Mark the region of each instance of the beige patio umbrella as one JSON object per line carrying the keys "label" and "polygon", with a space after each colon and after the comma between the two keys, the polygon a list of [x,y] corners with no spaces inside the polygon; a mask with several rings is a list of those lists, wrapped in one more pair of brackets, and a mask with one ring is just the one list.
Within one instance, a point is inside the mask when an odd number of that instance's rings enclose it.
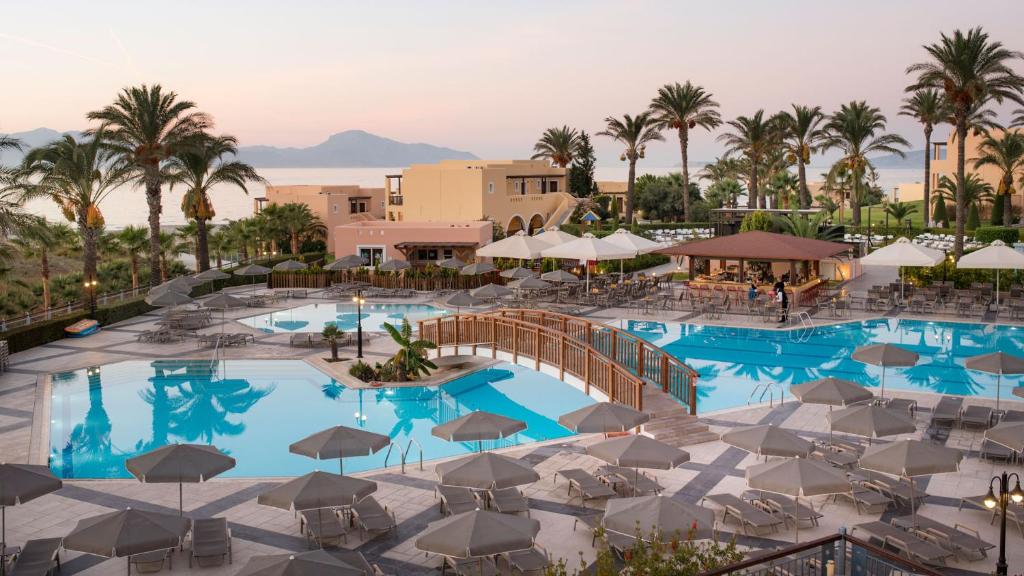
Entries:
{"label": "beige patio umbrella", "polygon": [[1008,246],[1002,240],[995,240],[988,246],[962,256],[957,262],[956,267],[960,269],[994,269],[996,273],[996,310],[999,306],[999,293],[1000,271],[1004,269],[1017,270],[1024,269],[1024,254]]}
{"label": "beige patio umbrella", "polygon": [[604,440],[587,448],[588,454],[616,466],[634,468],[635,475],[634,482],[634,492],[639,474],[639,468],[659,469],[668,470],[675,468],[689,460],[691,456],[687,452],[646,436],[632,435]]}
{"label": "beige patio umbrella", "polygon": [[136,478],[143,483],[177,483],[179,487],[179,516],[183,515],[183,483],[200,483],[235,467],[236,461],[213,446],[193,444],[174,444],[164,446],[135,457],[127,459],[125,463],[126,469]]}
{"label": "beige patio umbrella", "polygon": [[168,291],[173,291],[188,295],[196,285],[203,283],[203,281],[191,277],[181,276],[162,283],[152,288],[148,291],[148,295],[156,295]]}
{"label": "beige patio umbrella", "polygon": [[870,439],[882,437],[915,432],[917,427],[913,420],[901,413],[876,405],[859,405],[827,413],[826,416],[830,424],[830,432],[842,432],[865,437]]}
{"label": "beige patio umbrella", "polygon": [[563,231],[557,226],[549,227],[539,234],[538,234],[533,237],[551,246],[567,243],[578,239],[579,237]]}
{"label": "beige patio umbrella", "polygon": [[498,269],[495,266],[489,263],[478,262],[476,263],[464,266],[460,271],[460,275],[467,276],[475,276],[493,272]]}
{"label": "beige patio umbrella", "polygon": [[996,411],[999,411],[1001,392],[1001,378],[1003,374],[1013,375],[1024,374],[1024,358],[1010,355],[1000,351],[967,358],[964,365],[968,369],[997,375]]}
{"label": "beige patio umbrella", "polygon": [[472,290],[468,293],[476,298],[487,299],[496,299],[509,296],[513,294],[512,290],[503,286],[491,283]]}
{"label": "beige patio umbrella", "polygon": [[500,272],[500,276],[507,279],[517,279],[535,277],[535,273],[527,268],[519,267],[514,267],[516,268],[507,269]]}
{"label": "beige patio umbrella", "polygon": [[466,266],[466,264],[463,260],[453,257],[442,260],[438,262],[438,266],[443,269],[460,270]]}
{"label": "beige patio umbrella", "polygon": [[459,486],[481,490],[499,489],[528,484],[539,480],[539,474],[528,464],[520,460],[503,455],[485,452],[471,454],[458,459],[440,463],[435,466],[435,472],[442,485]]}
{"label": "beige patio umbrella", "polygon": [[378,485],[372,481],[319,471],[315,471],[280,484],[258,496],[257,500],[259,504],[292,511],[317,510],[318,522],[322,523],[321,510],[326,507],[350,506],[376,491]]}
{"label": "beige patio umbrella", "polygon": [[431,523],[427,528],[416,540],[414,545],[419,550],[458,559],[481,558],[481,571],[483,558],[497,554],[531,549],[540,530],[540,522],[534,519],[478,509],[460,514]]}
{"label": "beige patio umbrella", "polygon": [[390,445],[391,441],[390,436],[344,426],[334,426],[311,435],[290,445],[289,452],[317,459],[339,459],[339,473],[343,474],[343,459],[347,457],[366,456],[377,452]]}
{"label": "beige patio umbrella", "polygon": [[865,387],[850,381],[831,377],[827,377],[800,384],[791,386],[790,391],[797,399],[806,404],[819,404],[844,407],[873,399],[873,393]]}
{"label": "beige patio umbrella", "polygon": [[187,294],[172,289],[169,289],[148,295],[145,299],[146,303],[152,306],[161,307],[172,307],[193,302],[193,299]]}
{"label": "beige patio umbrella", "polygon": [[0,463],[0,545],[6,544],[6,508],[24,503],[58,490],[62,488],[62,481],[54,476],[47,465],[39,465]]}
{"label": "beige patio umbrella", "polygon": [[410,268],[411,264],[407,260],[392,259],[380,264],[379,269],[382,272],[398,272]]}
{"label": "beige patio umbrella", "polygon": [[171,514],[138,510],[129,508],[79,520],[76,526],[63,540],[63,546],[67,549],[110,558],[125,557],[160,550],[164,550],[178,547],[190,528],[192,520]]}
{"label": "beige patio umbrella", "polygon": [[[582,262],[616,260],[622,260],[634,257],[635,253],[631,250],[609,242],[603,239],[598,239],[593,234],[587,233],[580,238],[563,244],[552,246],[542,251],[542,256],[547,257],[574,260]],[[587,266],[587,287],[589,291],[589,266]]]}
{"label": "beige patio umbrella", "polygon": [[636,428],[650,420],[650,415],[625,405],[611,402],[598,402],[562,415],[558,417],[558,423],[564,427],[576,433],[595,433],[624,432],[631,429]]}
{"label": "beige patio umbrella", "polygon": [[300,553],[269,555],[258,555],[251,557],[245,566],[235,576],[366,576],[365,569],[352,565],[324,550],[319,549]]}
{"label": "beige patio umbrella", "polygon": [[[797,507],[801,497],[809,497],[851,492],[851,484],[844,473],[823,462],[801,458],[795,458],[755,465],[747,468],[746,473],[747,484],[750,488],[794,497]],[[795,540],[799,543],[799,521],[796,521]]]}
{"label": "beige patio umbrella", "polygon": [[550,288],[552,284],[542,279],[533,277],[528,277],[512,281],[508,285],[510,288],[524,290],[537,290]]}
{"label": "beige patio umbrella", "polygon": [[882,373],[880,397],[884,399],[884,391],[886,371],[887,367],[904,367],[916,365],[920,355],[914,352],[892,344],[885,343],[865,346],[856,349],[851,357],[855,360],[863,363],[882,367]]}
{"label": "beige patio umbrella", "polygon": [[541,279],[549,282],[562,283],[579,283],[579,277],[567,271],[559,269],[548,272],[541,275]]}
{"label": "beige patio umbrella", "polygon": [[522,421],[513,419],[497,414],[478,410],[432,428],[431,433],[435,436],[451,442],[461,442],[476,441],[478,445],[478,450],[482,450],[482,440],[503,439],[527,428],[526,424]]}
{"label": "beige patio umbrella", "polygon": [[913,243],[904,236],[892,243],[874,251],[860,259],[861,265],[872,265],[890,267],[899,267],[901,279],[901,299],[903,296],[902,267],[931,267],[943,262],[946,256],[944,252]]}
{"label": "beige patio umbrella", "polygon": [[447,306],[456,307],[458,313],[461,307],[475,307],[485,303],[484,301],[471,295],[468,291],[463,291],[457,293],[450,297],[445,302]]}
{"label": "beige patio umbrella", "polygon": [[196,274],[192,278],[206,282],[218,280],[225,280],[231,277],[231,275],[218,269],[212,268]]}
{"label": "beige patio umbrella", "polygon": [[710,538],[714,529],[715,515],[712,510],[693,504],[679,501],[659,494],[647,496],[609,499],[601,522],[605,529],[629,537],[635,537],[638,527],[644,535],[649,530],[657,534],[660,541],[665,535],[673,536],[678,533],[680,539],[699,539]]}
{"label": "beige patio umbrella", "polygon": [[[942,473],[957,472],[964,453],[957,449],[917,440],[901,440],[892,443],[869,447],[861,457],[858,463],[862,469],[906,478],[910,482],[912,496],[914,488],[914,477]],[[913,497],[911,497],[912,517],[916,527],[916,511]]]}
{"label": "beige patio umbrella", "polygon": [[1006,447],[1016,452],[1024,451],[1024,422],[1008,422],[1004,421],[985,431],[984,438],[991,441]]}
{"label": "beige patio umbrella", "polygon": [[768,456],[791,457],[807,457],[814,449],[813,443],[804,439],[789,431],[774,425],[768,424],[734,428],[720,436],[723,442],[750,452],[758,456],[764,456],[766,460]]}
{"label": "beige patio umbrella", "polygon": [[[634,234],[625,228],[621,228],[610,234],[603,239],[608,242],[632,251],[634,257],[651,252],[662,247],[657,243],[641,236]],[[622,273],[624,260],[620,260],[620,276]]]}
{"label": "beige patio umbrella", "polygon": [[542,241],[537,237],[527,235],[524,231],[520,231],[499,241],[493,242],[477,249],[476,257],[499,258],[508,258],[522,260],[531,260],[539,258],[543,250],[551,246],[547,243]]}

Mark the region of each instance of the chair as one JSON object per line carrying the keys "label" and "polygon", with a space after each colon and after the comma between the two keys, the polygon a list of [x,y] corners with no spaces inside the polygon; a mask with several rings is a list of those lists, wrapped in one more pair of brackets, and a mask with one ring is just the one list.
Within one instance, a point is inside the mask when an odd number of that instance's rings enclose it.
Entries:
{"label": "chair", "polygon": [[931,421],[933,424],[940,425],[948,423],[951,428],[959,419],[961,409],[963,402],[963,398],[957,397],[943,396],[933,410]]}
{"label": "chair", "polygon": [[918,405],[916,400],[904,398],[891,398],[885,405],[888,409],[900,412],[908,413],[912,419],[915,417]]}
{"label": "chair", "polygon": [[192,539],[191,552],[189,558],[189,564],[191,568],[193,559],[202,567],[204,559],[219,557],[219,565],[222,565],[226,556],[229,564],[233,562],[231,532],[226,518],[192,519]]}
{"label": "chair", "polygon": [[888,496],[894,500],[910,504],[912,499],[916,506],[919,506],[921,502],[928,494],[923,490],[904,481],[903,479],[893,480],[887,477],[876,475],[868,480],[864,480],[857,482],[862,486],[869,489],[874,490]]}
{"label": "chair", "polygon": [[640,495],[650,493],[658,494],[664,489],[656,480],[649,477],[643,473],[637,473],[634,469],[610,465],[603,465],[597,469],[597,476],[603,478],[614,478],[613,485],[623,484],[624,488],[623,493],[630,495]]}
{"label": "chair", "polygon": [[580,495],[581,504],[586,500],[614,497],[617,493],[606,484],[602,482],[596,477],[581,469],[572,469],[560,470],[555,474],[561,476],[569,482],[568,494],[571,500],[572,492],[575,489]]}
{"label": "chair", "polygon": [[168,569],[173,569],[172,556],[173,548],[158,550],[129,556],[129,574],[133,565],[138,573],[154,573],[163,570],[164,564],[167,564]]}
{"label": "chair", "polygon": [[798,503],[793,499],[787,496],[778,494],[760,494],[755,499],[755,503],[759,502],[770,514],[782,516],[787,526],[789,520],[793,520],[795,524],[801,522],[807,522],[814,526],[818,526],[818,520],[824,516],[813,509],[813,506],[805,505],[802,503]]}
{"label": "chair", "polygon": [[861,514],[865,511],[869,513],[876,513],[887,508],[893,501],[891,498],[879,492],[862,487],[854,486],[851,492],[833,495],[833,500],[843,497],[853,502],[858,513]]}
{"label": "chair", "polygon": [[945,565],[945,559],[955,555],[954,553],[944,549],[936,544],[923,539],[916,535],[884,522],[876,521],[857,525],[852,528],[851,533],[860,530],[881,539],[887,545],[897,550],[909,559],[933,565]]}
{"label": "chair", "polygon": [[478,507],[478,503],[473,493],[469,488],[440,485],[435,486],[435,494],[440,497],[441,502],[440,507],[440,511],[446,515],[455,515],[474,510]]}
{"label": "chair", "polygon": [[965,408],[960,416],[960,424],[962,428],[973,427],[985,429],[989,428],[992,423],[994,412],[992,408],[986,406],[974,405],[970,405]]}
{"label": "chair", "polygon": [[755,534],[760,530],[765,529],[775,532],[780,524],[784,524],[785,520],[776,517],[730,493],[706,495],[702,500],[709,500],[723,508],[723,525],[731,515],[739,522],[745,534],[749,534],[748,527],[754,530]]}
{"label": "chair", "polygon": [[500,513],[509,514],[516,514],[524,511],[528,517],[530,516],[528,499],[520,490],[514,487],[502,489],[493,489],[488,491],[489,500],[493,508]]}
{"label": "chair", "polygon": [[502,563],[509,569],[504,573],[530,575],[537,575],[544,574],[545,570],[551,565],[551,560],[548,554],[544,550],[537,546],[526,550],[503,553],[499,558],[499,568],[503,568]]}
{"label": "chair", "polygon": [[314,542],[322,547],[334,546],[339,547],[342,542],[347,542],[347,528],[340,520],[336,512],[330,508],[321,508],[312,510],[305,510],[301,512],[300,523],[300,531],[306,536],[308,545],[312,549]]}
{"label": "chair", "polygon": [[1009,448],[984,438],[980,450],[980,458],[996,461],[995,460],[1010,462],[1016,457],[1016,453]]}
{"label": "chair", "polygon": [[357,526],[364,534],[371,533],[386,533],[397,529],[397,520],[393,512],[389,512],[386,507],[382,507],[373,496],[367,496],[352,506],[353,518]]}
{"label": "chair", "polygon": [[60,571],[61,567],[59,552],[62,545],[62,538],[39,539],[29,540],[22,549],[15,557],[12,569],[7,573],[11,576],[48,576],[55,571]]}
{"label": "chair", "polygon": [[[990,525],[997,518],[1000,513],[999,508],[991,509],[985,505],[985,501],[989,495],[986,494],[974,496],[961,497],[958,506],[958,511],[962,510],[964,504],[968,504],[983,511],[991,514]],[[1008,506],[1006,509],[1007,519],[1008,523],[1016,525],[1023,537],[1024,535],[1024,514],[1018,514],[1015,508]]]}
{"label": "chair", "polygon": [[918,514],[916,517],[912,516],[897,517],[892,520],[893,524],[906,530],[910,530],[926,539],[934,541],[944,548],[953,552],[967,560],[979,560],[987,557],[987,550],[996,547],[980,538],[978,531],[958,523],[951,525],[939,522],[929,517]]}
{"label": "chair", "polygon": [[500,573],[495,562],[488,557],[484,557],[460,559],[445,556],[442,568],[442,575],[446,567],[450,567],[454,573],[460,576],[498,576]]}

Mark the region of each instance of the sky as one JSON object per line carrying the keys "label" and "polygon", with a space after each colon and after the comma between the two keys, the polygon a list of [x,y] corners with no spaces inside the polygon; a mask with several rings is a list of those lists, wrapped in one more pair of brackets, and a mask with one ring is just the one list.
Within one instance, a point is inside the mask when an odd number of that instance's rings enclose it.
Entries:
{"label": "sky", "polygon": [[[424,142],[465,150],[487,158],[528,157],[539,134],[547,127],[565,124],[593,133],[602,129],[605,116],[642,112],[661,84],[690,80],[712,92],[726,119],[762,108],[771,113],[795,103],[821,106],[828,112],[855,98],[880,107],[896,130],[921,149],[924,140],[916,123],[896,115],[907,81],[905,66],[924,58],[922,45],[938,40],[940,32],[980,25],[1011,48],[1024,50],[1019,24],[1024,16],[1024,2],[780,0],[764,1],[502,1],[372,2],[245,0],[151,2],[102,0],[33,2],[0,0],[0,133],[47,127],[63,131],[85,128],[85,113],[109,103],[123,86],[158,82],[215,116],[217,130],[237,136],[243,145],[309,146],[345,129],[361,129],[405,142]],[[718,131],[692,135],[690,158],[707,161],[722,153]],[[667,143],[649,146],[646,162],[659,166],[678,162],[678,143],[671,134]],[[621,147],[605,138],[594,137],[600,165],[616,164]]]}

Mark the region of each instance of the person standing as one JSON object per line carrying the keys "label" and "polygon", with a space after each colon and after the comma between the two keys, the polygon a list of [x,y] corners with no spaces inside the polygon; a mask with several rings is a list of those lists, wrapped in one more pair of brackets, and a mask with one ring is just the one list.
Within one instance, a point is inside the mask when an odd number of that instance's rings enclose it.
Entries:
{"label": "person standing", "polygon": [[779,306],[780,316],[779,323],[785,323],[788,319],[788,303],[789,305],[788,295],[785,289],[785,283],[780,280],[775,283],[774,288],[776,295],[776,301]]}

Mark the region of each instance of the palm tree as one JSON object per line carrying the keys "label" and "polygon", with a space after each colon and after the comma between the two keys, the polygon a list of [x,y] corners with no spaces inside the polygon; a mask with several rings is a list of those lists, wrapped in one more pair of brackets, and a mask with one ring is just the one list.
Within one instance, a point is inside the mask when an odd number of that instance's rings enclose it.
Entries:
{"label": "palm tree", "polygon": [[[685,84],[674,83],[662,86],[650,105],[650,110],[654,115],[659,129],[673,129],[677,131],[682,163],[681,169],[683,190],[689,191],[688,153],[689,131],[697,127],[711,130],[721,125],[721,118],[717,110],[719,105],[703,87],[694,85],[688,80]],[[685,221],[691,221],[690,194],[683,193],[683,209]]]}
{"label": "palm tree", "polygon": [[905,222],[913,214],[917,213],[918,209],[917,206],[909,203],[899,202],[891,202],[885,208],[885,212],[898,223]]}
{"label": "palm tree", "polygon": [[884,133],[887,121],[878,108],[867,105],[865,101],[853,101],[844,105],[829,118],[826,127],[828,134],[824,148],[835,148],[841,150],[843,156],[838,163],[844,165],[852,177],[851,207],[853,222],[855,226],[860,224],[861,185],[865,175],[871,166],[868,156],[872,154],[885,153],[895,154],[901,157],[906,156],[901,149],[910,145],[902,136]]}
{"label": "palm tree", "polygon": [[752,117],[740,116],[726,123],[733,129],[717,138],[727,146],[727,155],[739,155],[747,161],[748,175],[748,208],[766,208],[765,196],[759,185],[759,168],[767,152],[778,138],[777,123],[765,118],[764,110],[758,110]]}
{"label": "palm tree", "polygon": [[148,231],[142,227],[129,225],[116,234],[117,240],[121,250],[122,254],[128,258],[130,267],[132,286],[133,290],[139,288],[139,256],[145,251],[148,244]]}
{"label": "palm tree", "polygon": [[958,194],[957,182],[944,175],[940,177],[939,184],[936,193],[942,201],[953,201],[961,196],[965,206],[965,214],[972,209],[979,210],[984,203],[990,202],[993,198],[993,191],[992,186],[975,173],[968,173],[965,179],[961,194]]}
{"label": "palm tree", "polygon": [[984,138],[979,146],[980,156],[974,159],[973,168],[976,170],[983,166],[992,166],[998,169],[1001,173],[1000,183],[997,191],[997,201],[1003,202],[1003,224],[1008,226],[1012,224],[1012,197],[1015,192],[1014,187],[1014,178],[1024,170],[1024,134],[1006,131],[998,138],[990,135]]}
{"label": "palm tree", "polygon": [[31,222],[20,227],[17,238],[13,239],[13,244],[19,256],[27,260],[38,260],[42,287],[42,303],[44,309],[49,309],[52,304],[51,288],[50,283],[51,277],[50,258],[54,253],[69,252],[77,245],[76,234],[72,228],[62,223],[52,223],[43,218],[34,218]]}
{"label": "palm tree", "polygon": [[230,238],[225,232],[224,227],[212,227],[208,231],[208,236],[207,241],[209,250],[215,260],[217,268],[221,268],[223,265],[224,256],[230,252]]}
{"label": "palm tree", "polygon": [[794,207],[791,213],[775,218],[776,225],[783,233],[797,237],[826,240],[834,240],[843,237],[840,227],[827,225],[825,224],[831,214],[824,211],[816,213],[809,217],[799,214]]}
{"label": "palm tree", "polygon": [[170,277],[170,263],[176,260],[178,256],[184,249],[178,237],[174,234],[166,232],[161,232],[159,237],[160,241],[159,269],[161,281],[167,281]]}
{"label": "palm tree", "polygon": [[[195,256],[197,254],[198,238],[198,233],[199,229],[196,221],[192,220],[183,226],[177,227],[174,231],[174,235],[179,242],[178,245],[182,252]],[[198,259],[196,259],[197,272],[199,272],[198,266],[199,264]]]}
{"label": "palm tree", "polygon": [[797,167],[798,186],[800,207],[805,209],[810,207],[812,199],[807,185],[806,170],[806,165],[810,160],[811,155],[819,149],[826,139],[826,134],[821,124],[825,118],[820,106],[812,107],[792,104],[793,112],[784,111],[779,113],[776,118],[782,133],[783,147],[791,163],[795,163]]}
{"label": "palm tree", "polygon": [[284,205],[280,204],[271,204],[264,207],[252,220],[252,224],[260,246],[265,242],[269,242],[270,246],[270,252],[274,254],[279,253],[278,244],[279,238],[284,237],[287,233],[287,229],[284,224],[286,217]]}
{"label": "palm tree", "polygon": [[956,226],[954,244],[955,259],[962,256],[966,205],[963,194],[966,185],[965,146],[971,112],[980,104],[992,99],[999,103],[1008,100],[1024,106],[1024,77],[1019,76],[1010,66],[1013,60],[1024,59],[1023,53],[1005,48],[1001,42],[990,41],[987,33],[977,26],[966,33],[956,29],[951,37],[943,33],[939,42],[923,47],[930,57],[929,61],[914,64],[907,68],[907,74],[917,74],[917,80],[906,90],[911,91],[929,88],[943,91],[951,108],[956,131],[957,163]]}
{"label": "palm tree", "polygon": [[560,127],[547,128],[534,146],[535,154],[530,158],[548,160],[560,168],[566,168],[576,157],[581,144],[580,135],[576,129],[564,125]]}
{"label": "palm tree", "polygon": [[210,268],[207,225],[216,214],[209,193],[215,186],[224,185],[236,187],[247,194],[247,182],[265,182],[249,164],[236,160],[228,160],[227,157],[237,155],[237,140],[231,136],[211,136],[203,134],[187,149],[168,160],[171,187],[179,183],[187,188],[181,207],[186,217],[193,220],[197,227],[195,252],[198,271],[202,272]]}
{"label": "palm tree", "polygon": [[614,117],[605,117],[606,129],[596,134],[612,138],[625,146],[619,159],[629,163],[625,212],[627,225],[632,225],[634,196],[636,175],[636,164],[638,160],[644,157],[647,143],[655,141],[663,141],[663,137],[658,132],[656,120],[648,110],[635,116],[624,114],[621,120]]}
{"label": "palm tree", "polygon": [[190,139],[212,126],[212,121],[206,114],[196,111],[194,102],[179,99],[174,91],[166,91],[158,84],[150,86],[144,85],[124,88],[112,104],[87,114],[87,119],[99,121],[109,141],[108,146],[118,158],[121,165],[131,169],[138,181],[144,184],[149,213],[150,249],[150,281],[154,286],[160,282],[160,216],[162,209],[162,184],[169,178],[164,169],[166,161],[186,148]]}
{"label": "palm tree", "polygon": [[388,323],[384,323],[385,328],[398,346],[399,350],[390,361],[395,367],[400,381],[415,380],[421,375],[426,376],[430,374],[429,370],[438,367],[427,358],[427,350],[437,348],[433,342],[420,339],[414,340],[411,326],[408,319],[404,318],[400,331]]}
{"label": "palm tree", "polygon": [[238,220],[231,221],[225,228],[224,232],[229,241],[229,245],[233,246],[238,251],[241,262],[248,262],[250,255],[250,247],[254,246],[257,237],[255,222],[253,218],[246,218]]}
{"label": "palm tree", "polygon": [[775,209],[786,208],[793,208],[799,204],[792,202],[794,196],[799,196],[799,179],[787,170],[783,169],[775,172],[767,184],[766,189],[766,193],[771,195],[773,199],[771,207]]}
{"label": "palm tree", "polygon": [[23,161],[23,174],[33,182],[24,184],[27,197],[47,197],[60,206],[67,220],[77,225],[83,248],[83,277],[87,280],[96,278],[97,266],[97,242],[105,223],[99,205],[109,193],[126,182],[131,175],[126,167],[111,162],[112,158],[105,142],[105,133],[100,129],[90,139],[79,141],[69,135],[42,147],[29,151]]}
{"label": "palm tree", "polygon": [[741,167],[739,162],[734,158],[720,157],[702,167],[698,175],[698,179],[707,180],[713,184],[723,180],[737,180],[741,173]]}
{"label": "palm tree", "polygon": [[930,221],[929,213],[930,201],[931,173],[930,169],[931,159],[931,136],[935,125],[944,122],[949,116],[949,108],[944,96],[938,90],[929,88],[915,91],[910,97],[904,99],[899,114],[916,119],[923,127],[925,143],[925,156],[924,165],[925,173],[923,189],[923,220],[926,227]]}
{"label": "palm tree", "polygon": [[289,238],[291,255],[300,254],[301,242],[308,239],[324,238],[326,229],[320,218],[313,213],[306,204],[294,203],[289,203],[281,206],[280,224],[286,232]]}
{"label": "palm tree", "polygon": [[[21,175],[17,169],[0,164],[0,238],[6,237],[17,232],[20,227],[32,222],[23,209],[23,192],[21,186]],[[0,155],[5,150],[21,151],[23,147],[21,141],[5,136],[0,136]]]}
{"label": "palm tree", "polygon": [[343,335],[343,331],[334,323],[326,324],[322,332],[323,338],[328,341],[331,347],[331,362],[338,362],[338,341]]}

